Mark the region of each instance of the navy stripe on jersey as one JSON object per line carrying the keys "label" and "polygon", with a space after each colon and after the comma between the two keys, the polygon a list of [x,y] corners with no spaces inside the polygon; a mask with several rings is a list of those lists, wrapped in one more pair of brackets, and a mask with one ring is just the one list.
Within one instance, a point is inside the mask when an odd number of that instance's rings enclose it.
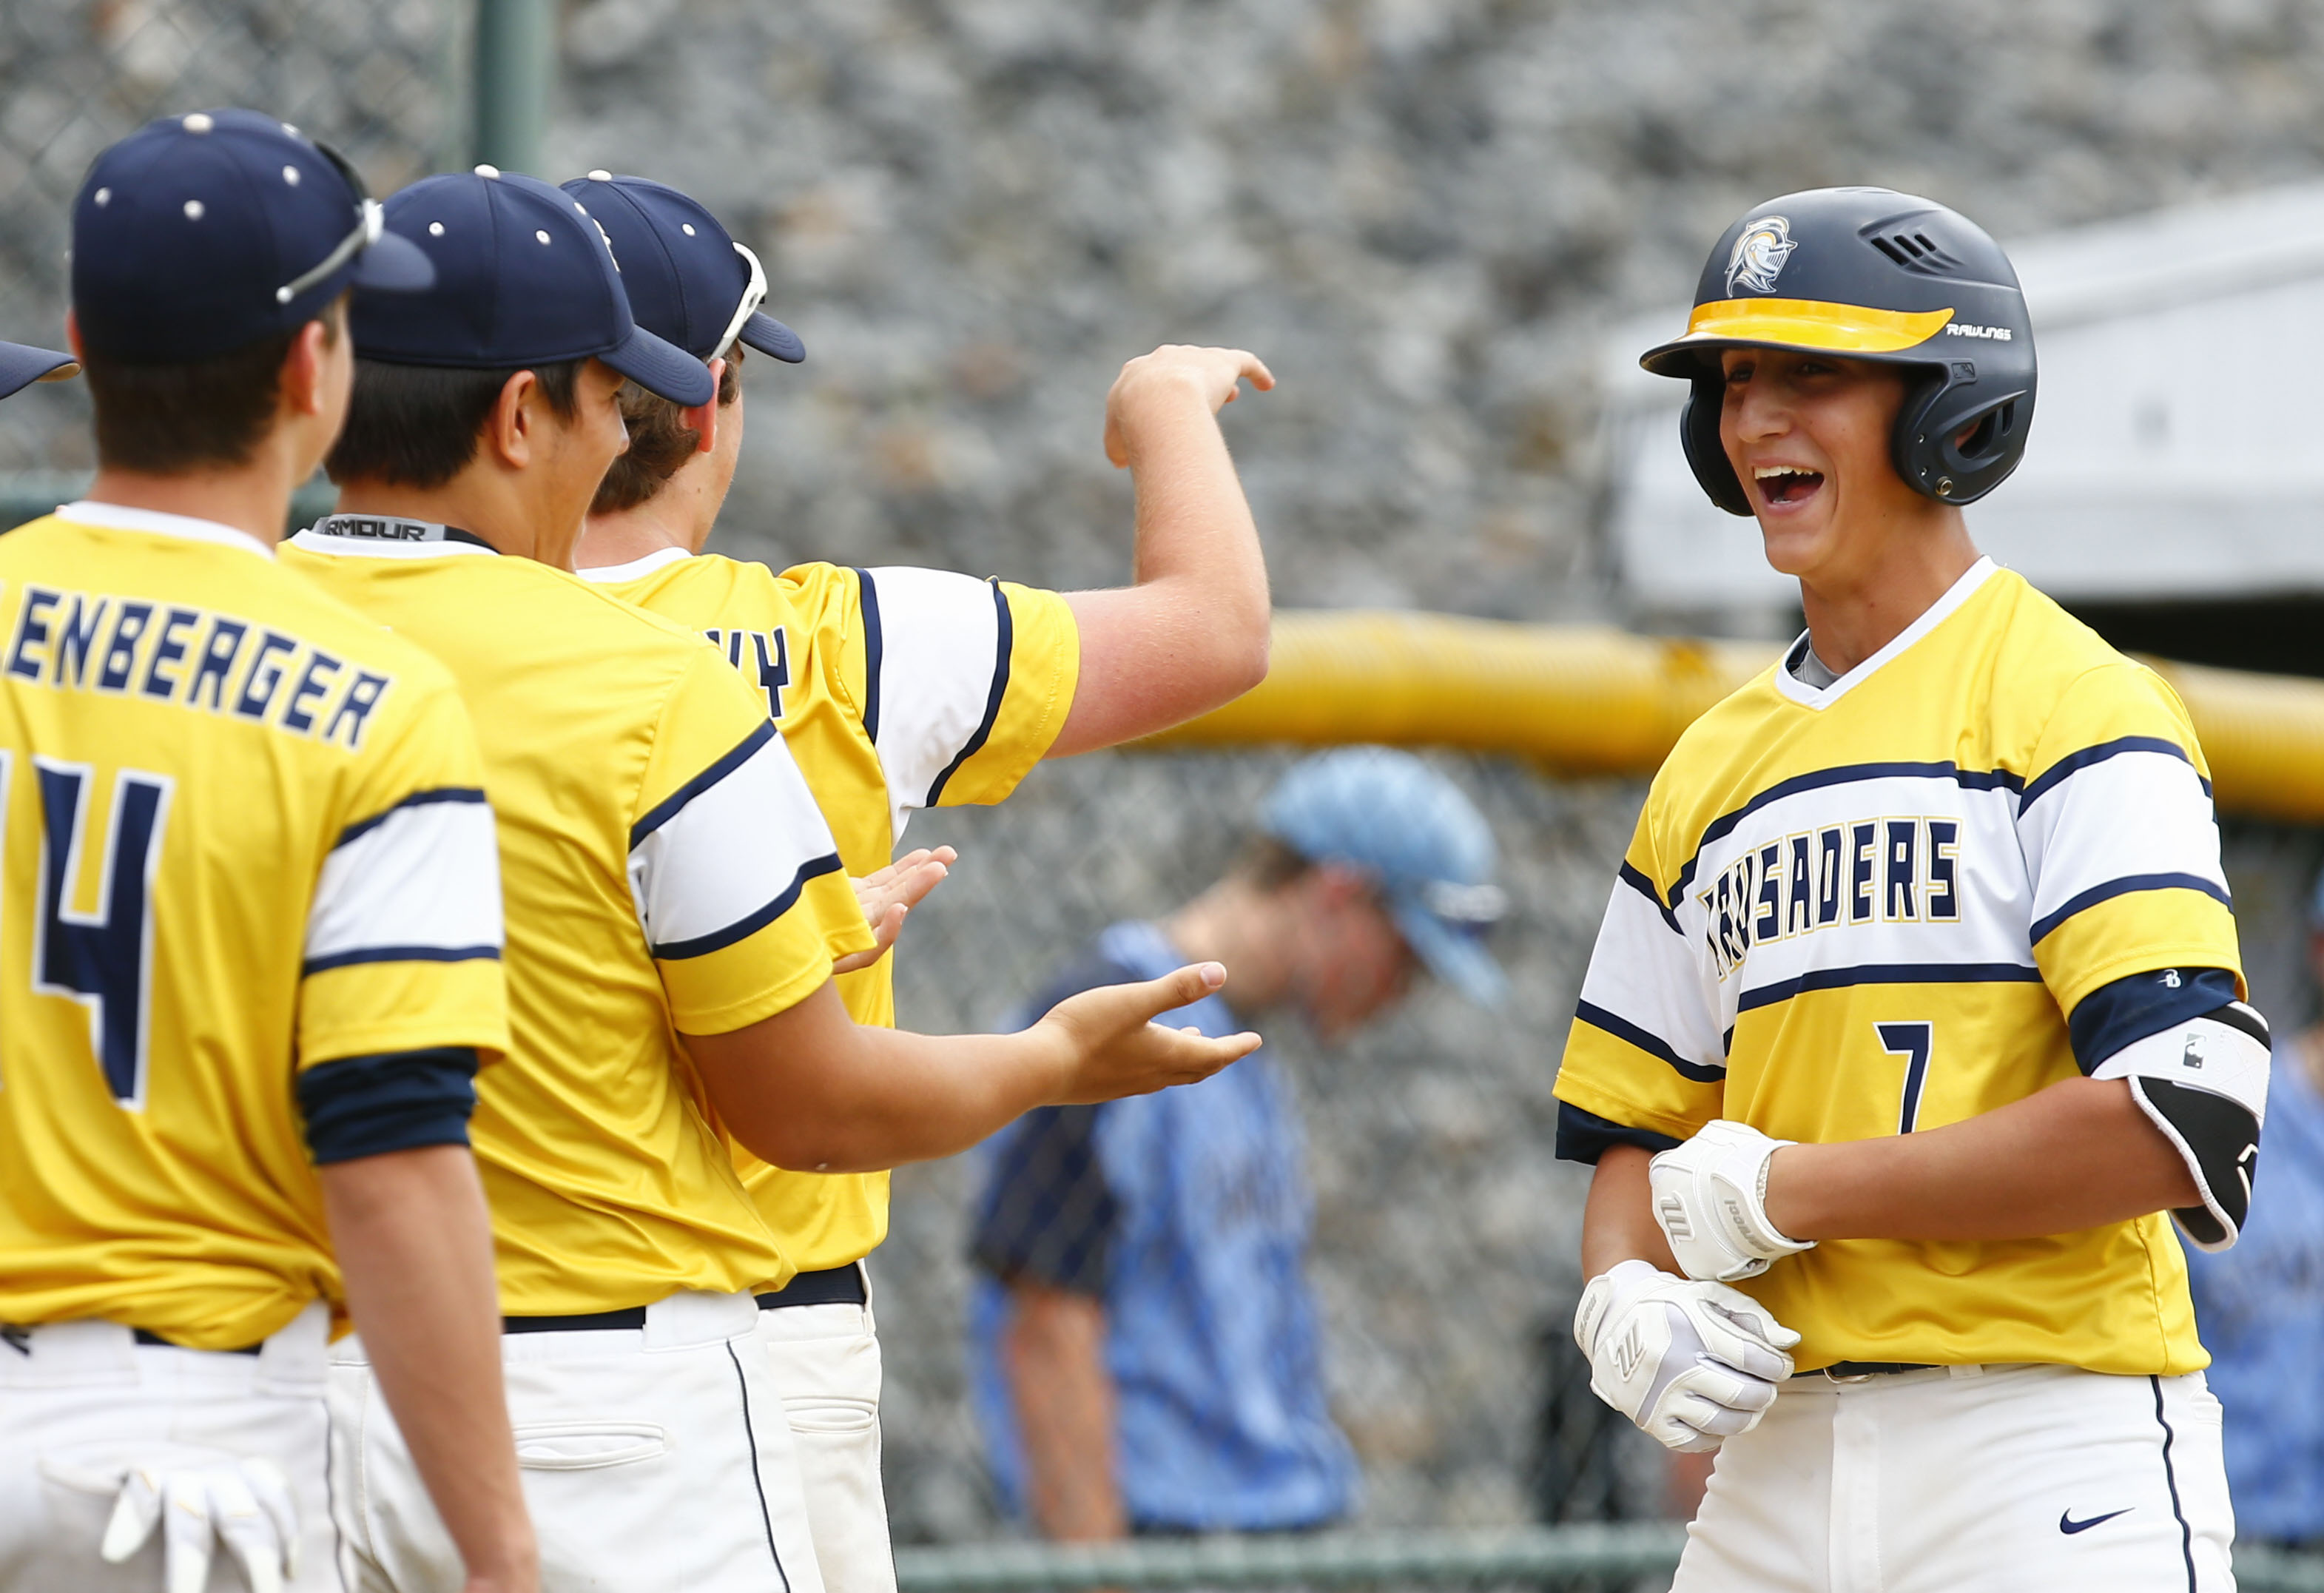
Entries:
{"label": "navy stripe on jersey", "polygon": [[1870,964],[1821,970],[1742,992],[1738,1002],[1738,1012],[1779,1004],[1805,992],[1869,985],[1935,984],[1997,982],[2042,982],[2043,975],[2035,965],[2010,963],[1901,963]]}
{"label": "navy stripe on jersey", "polygon": [[1596,1165],[1606,1150],[1618,1145],[1633,1146],[1655,1154],[1676,1148],[1683,1142],[1665,1134],[1625,1125],[1587,1111],[1570,1103],[1560,1100],[1555,1131],[1554,1159]]}
{"label": "navy stripe on jersey", "polygon": [[796,903],[807,881],[840,870],[843,863],[835,852],[802,863],[788,886],[767,904],[723,928],[683,941],[653,944],[650,954],[659,960],[678,960],[705,955],[738,943],[776,921]]}
{"label": "navy stripe on jersey", "polygon": [[2006,770],[1985,771],[1963,769],[1954,763],[1893,761],[1842,766],[1811,771],[1783,780],[1753,796],[1740,806],[1711,821],[1697,843],[1695,854],[1685,861],[1667,896],[1667,905],[1674,907],[1684,898],[1697,870],[1701,852],[1731,833],[1743,820],[1769,805],[1802,792],[1863,781],[1889,778],[1947,779],[1966,789],[2020,791],[2024,787],[2021,777]]}
{"label": "navy stripe on jersey", "polygon": [[770,721],[756,726],[738,745],[687,782],[635,823],[631,829],[629,843],[632,851],[685,808],[691,801],[731,775],[778,733]]}
{"label": "navy stripe on jersey", "polygon": [[1663,900],[1647,877],[1625,860],[1621,863],[1618,871],[1618,878],[1621,883],[1628,885],[1651,903],[1674,933],[1683,934],[1673,907]]}
{"label": "navy stripe on jersey", "polygon": [[334,845],[342,846],[384,823],[399,812],[413,807],[447,803],[487,803],[486,794],[479,787],[440,787],[411,793],[387,809],[350,824],[341,832]]}
{"label": "navy stripe on jersey", "polygon": [[2075,915],[2118,896],[2146,891],[2182,889],[2199,891],[2233,910],[2231,895],[2214,882],[2193,874],[2180,871],[2126,876],[2094,886],[2077,894],[2056,910],[2034,923],[2030,928],[2030,943],[2037,944]]}
{"label": "navy stripe on jersey", "polygon": [[2112,981],[2086,995],[2069,1016],[2069,1035],[2079,1067],[2086,1076],[2126,1047],[2189,1019],[2209,1014],[2240,999],[2235,974],[2217,967],[2144,971]]}
{"label": "navy stripe on jersey", "polygon": [[971,757],[984,746],[995,724],[1005,696],[1010,677],[1013,643],[1013,620],[1006,595],[997,581],[989,583],[997,612],[996,658],[982,717],[975,732],[929,786],[925,806],[932,807],[939,804],[942,792],[955,771]]}
{"label": "navy stripe on jersey", "polygon": [[[2020,813],[2078,770],[2126,753],[2149,752],[2170,756],[2193,768],[2192,760],[2181,745],[2162,738],[2131,736],[2086,748],[2064,757],[2023,788]],[[2207,798],[2212,795],[2211,782],[2199,775],[2199,782]]]}
{"label": "navy stripe on jersey", "polygon": [[1723,1065],[1696,1064],[1683,1057],[1674,1047],[1655,1035],[1610,1011],[1585,1000],[1577,1003],[1576,1021],[1585,1022],[1658,1059],[1692,1082],[1711,1083],[1721,1082],[1727,1073]]}
{"label": "navy stripe on jersey", "polygon": [[473,1047],[439,1047],[326,1061],[298,1074],[294,1085],[310,1153],[318,1166],[438,1145],[466,1145],[475,1100],[473,1080],[480,1061]]}
{"label": "navy stripe on jersey", "polygon": [[866,739],[876,744],[880,730],[884,641],[881,612],[874,582],[868,569],[853,568],[859,582],[859,604],[862,618],[866,666],[866,681],[862,712],[862,724]]}
{"label": "navy stripe on jersey", "polygon": [[497,944],[452,947],[422,945],[373,946],[309,958],[302,964],[302,977],[346,966],[392,962],[451,962],[479,960],[499,960],[502,949]]}

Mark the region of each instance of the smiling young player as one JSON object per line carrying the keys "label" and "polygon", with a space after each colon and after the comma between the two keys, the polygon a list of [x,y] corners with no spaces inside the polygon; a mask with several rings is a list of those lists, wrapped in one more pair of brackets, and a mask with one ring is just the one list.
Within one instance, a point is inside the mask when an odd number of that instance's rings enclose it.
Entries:
{"label": "smiling young player", "polygon": [[1597,1164],[1582,1241],[1590,1283],[1575,1326],[1600,1395],[1674,1450],[1720,1451],[1677,1589],[2216,1589],[2232,1586],[2220,1432],[2172,1220],[2200,1246],[2230,1245],[2246,1211],[2269,1064],[2265,1025],[2243,1001],[2236,939],[2200,748],[2171,689],[1975,549],[1959,508],[1998,486],[2023,456],[2035,391],[2031,328],[2010,263],[1985,233],[1942,206],[1881,189],[1844,188],[1772,199],[1728,231],[1705,268],[1687,335],[1646,355],[1646,368],[1692,382],[1683,439],[1697,479],[1722,509],[1757,519],[1770,564],[1799,580],[1809,630],[1776,666],[1692,725],[1654,782],[1600,933],[1559,1077],[1559,1155]]}

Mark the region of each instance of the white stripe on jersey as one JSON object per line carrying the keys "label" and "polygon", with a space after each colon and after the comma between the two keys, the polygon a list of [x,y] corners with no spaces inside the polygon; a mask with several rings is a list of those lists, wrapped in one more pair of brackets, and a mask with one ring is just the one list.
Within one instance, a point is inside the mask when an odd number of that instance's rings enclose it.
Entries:
{"label": "white stripe on jersey", "polygon": [[955,573],[909,567],[887,567],[865,571],[867,606],[876,603],[881,642],[875,744],[890,794],[894,834],[899,841],[910,811],[931,805],[936,785],[989,727],[1008,662],[1001,655],[997,592],[990,584]]}
{"label": "white stripe on jersey", "polygon": [[2226,903],[2228,899],[2210,793],[2183,753],[2140,737],[2078,752],[2028,787],[2018,827],[2030,870],[2038,885],[2033,907],[2031,936],[2038,941],[2074,912],[2129,890],[2176,887],[2200,889]]}
{"label": "white stripe on jersey", "polygon": [[1710,1020],[1720,996],[1707,963],[1652,898],[1651,884],[1626,869],[1617,881],[1584,981],[1578,1016],[1662,1058],[1686,1075],[1702,1082],[1724,1073],[1724,1036]]}
{"label": "white stripe on jersey", "polygon": [[499,956],[503,937],[495,822],[482,790],[446,787],[416,793],[385,813],[349,828],[325,861],[310,906],[305,954],[306,973],[352,963],[398,961],[455,961]]}
{"label": "white stripe on jersey", "polygon": [[654,957],[668,959],[703,955],[745,938],[788,911],[807,879],[840,869],[835,845],[823,816],[780,736],[769,723],[638,822],[632,831],[629,871],[635,908]]}

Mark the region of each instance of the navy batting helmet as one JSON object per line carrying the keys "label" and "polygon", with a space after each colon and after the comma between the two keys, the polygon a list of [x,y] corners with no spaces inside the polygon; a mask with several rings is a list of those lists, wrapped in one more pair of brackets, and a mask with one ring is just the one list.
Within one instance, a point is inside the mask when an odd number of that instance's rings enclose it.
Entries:
{"label": "navy batting helmet", "polygon": [[1979,500],[2008,476],[2023,456],[2035,399],[2036,366],[2030,321],[2015,273],[2002,249],[1973,222],[1932,201],[1879,188],[1831,188],[1784,196],[1755,207],[1724,234],[1705,263],[1686,335],[1648,351],[1640,361],[1646,371],[1692,382],[1681,428],[1685,457],[1712,502],[1738,517],[1753,512],[1720,440],[1723,384],[1719,351],[1739,345],[1830,354],[1905,366],[1910,384],[1893,434],[1891,457],[1903,480],[1930,498],[1958,505]]}

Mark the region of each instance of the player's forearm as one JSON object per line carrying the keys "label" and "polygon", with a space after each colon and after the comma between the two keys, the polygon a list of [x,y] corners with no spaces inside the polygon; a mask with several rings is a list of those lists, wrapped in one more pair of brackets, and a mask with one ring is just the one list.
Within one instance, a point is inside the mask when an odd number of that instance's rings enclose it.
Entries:
{"label": "player's forearm", "polygon": [[1681,1270],[1652,1214],[1648,1171],[1651,1155],[1640,1147],[1624,1145],[1608,1147],[1598,1162],[1585,1208],[1582,1238],[1582,1266],[1585,1276],[1597,1277],[1624,1260],[1641,1259],[1676,1275]]}
{"label": "player's forearm", "polygon": [[2125,1081],[2064,1080],[2008,1106],[1942,1128],[1867,1140],[1784,1147],[1770,1162],[1766,1202],[1769,1220],[1796,1239],[1875,1238],[1930,1240],[2002,1240],[2069,1233],[2200,1202],[2193,1181],[2178,1152],[2137,1109]]}
{"label": "player's forearm", "polygon": [[1081,640],[1081,666],[1074,703],[1050,755],[1065,756],[1150,734],[1231,700],[1265,678],[1271,613],[1268,578],[1256,527],[1220,427],[1199,384],[1155,379],[1120,415],[1120,431],[1136,483],[1137,509],[1132,587],[1068,594]]}
{"label": "player's forearm", "polygon": [[730,1035],[686,1037],[724,1125],[752,1152],[778,1167],[828,1173],[881,1170],[964,1151],[1031,1109],[1055,1099],[1070,1075],[1072,1058],[1053,1032],[1040,1026],[1019,1034],[936,1037],[853,1024],[829,984],[788,1011]]}
{"label": "player's forearm", "polygon": [[344,1275],[349,1306],[384,1396],[448,1532],[466,1563],[471,1589],[530,1589],[537,1585],[537,1550],[519,1478],[502,1377],[500,1316],[487,1210],[467,1148],[445,1145],[328,1165],[319,1170],[335,1248]]}
{"label": "player's forearm", "polygon": [[1108,1541],[1124,1536],[1128,1527],[1113,1471],[1114,1390],[1104,1359],[1105,1316],[1100,1301],[1040,1284],[1019,1283],[1010,1287],[1016,1311],[1002,1349],[1019,1429],[1030,1514],[1043,1535],[1054,1541]]}

